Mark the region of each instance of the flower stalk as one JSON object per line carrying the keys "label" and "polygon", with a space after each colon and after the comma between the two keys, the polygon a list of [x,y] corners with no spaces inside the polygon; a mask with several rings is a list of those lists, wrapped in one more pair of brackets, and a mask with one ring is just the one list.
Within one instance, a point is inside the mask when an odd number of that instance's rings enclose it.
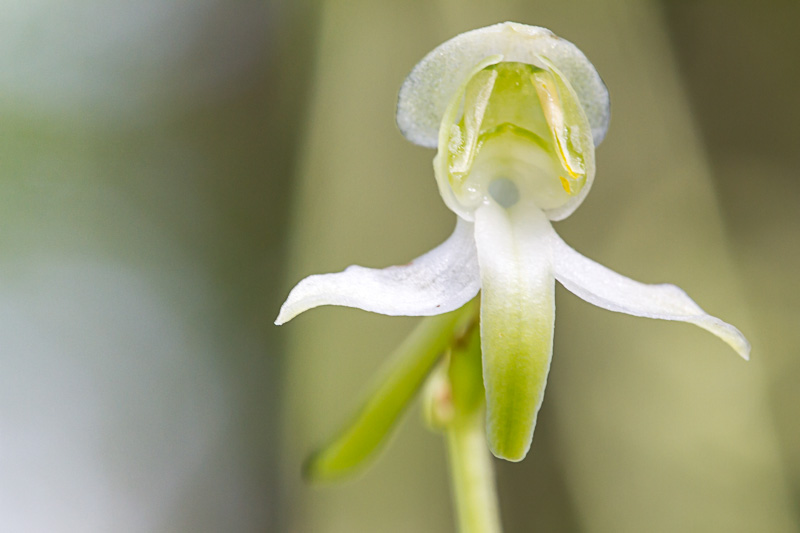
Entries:
{"label": "flower stalk", "polygon": [[492,460],[486,441],[484,388],[483,384],[479,319],[476,312],[473,321],[464,333],[455,339],[454,344],[440,366],[431,378],[428,388],[428,420],[431,426],[442,431],[445,437],[450,470],[450,478],[459,531],[463,533],[501,533],[501,528]]}
{"label": "flower stalk", "polygon": [[485,430],[485,392],[483,382],[481,344],[478,309],[476,304],[473,319],[462,332],[456,332],[450,349],[430,378],[425,391],[425,411],[428,423],[435,430],[442,432],[446,440],[452,491],[458,524],[458,530],[462,533],[501,533],[501,526],[492,459],[487,444]]}
{"label": "flower stalk", "polygon": [[482,413],[475,413],[449,428],[446,432],[452,487],[460,533],[498,533],[502,531],[500,521],[492,460],[486,444]]}

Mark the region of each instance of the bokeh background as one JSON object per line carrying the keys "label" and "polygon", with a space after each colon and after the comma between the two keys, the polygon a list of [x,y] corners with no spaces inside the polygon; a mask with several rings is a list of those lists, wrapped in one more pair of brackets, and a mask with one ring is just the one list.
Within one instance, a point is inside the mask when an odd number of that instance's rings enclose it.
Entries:
{"label": "bokeh background", "polygon": [[800,43],[798,2],[626,0],[511,1],[163,0],[6,0],[0,7],[0,531],[115,531],[426,532],[453,531],[443,442],[423,428],[417,408],[410,411],[382,456],[361,476],[340,486],[309,488],[300,478],[301,459],[345,420],[371,377],[417,319],[374,316],[357,310],[320,308],[279,329],[271,324],[289,288],[306,274],[339,270],[353,262],[374,267],[407,262],[447,237],[455,220],[438,197],[431,167],[433,152],[406,143],[394,125],[395,97],[406,73],[429,49],[460,32],[505,20],[543,25],[580,46],[604,77],[612,97],[612,127],[598,154],[597,180],[583,207],[556,228],[577,250],[637,280],[680,284],[707,310],[738,325],[753,342],[753,360],[745,364],[726,346],[699,328],[624,316],[596,309],[559,288],[554,363],[532,451],[522,464],[497,463],[503,518],[507,532],[800,532],[800,209],[800,99]]}

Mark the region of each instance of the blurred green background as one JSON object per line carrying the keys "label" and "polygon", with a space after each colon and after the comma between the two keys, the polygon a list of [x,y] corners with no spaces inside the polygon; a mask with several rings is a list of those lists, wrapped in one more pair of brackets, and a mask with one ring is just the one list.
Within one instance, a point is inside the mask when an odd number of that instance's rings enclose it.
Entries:
{"label": "blurred green background", "polygon": [[696,327],[623,316],[594,308],[559,288],[554,363],[531,454],[521,464],[497,463],[503,519],[507,532],[779,532],[800,531],[800,282],[800,199],[799,2],[593,0],[573,1],[195,1],[7,0],[0,9],[0,528],[4,531],[120,531],[453,532],[443,442],[423,428],[418,411],[411,411],[380,458],[362,476],[340,486],[308,488],[299,477],[302,458],[347,418],[361,390],[417,319],[381,317],[350,309],[320,308],[279,329],[271,324],[290,287],[307,274],[340,270],[353,262],[373,267],[404,263],[446,238],[455,221],[438,196],[431,166],[433,152],[407,143],[394,126],[394,103],[404,76],[426,52],[457,33],[505,20],[545,26],[577,44],[594,63],[610,89],[613,121],[597,157],[597,180],[582,208],[555,228],[578,251],[640,281],[678,283],[705,309],[739,326],[753,343],[753,361],[744,363],[723,343]]}

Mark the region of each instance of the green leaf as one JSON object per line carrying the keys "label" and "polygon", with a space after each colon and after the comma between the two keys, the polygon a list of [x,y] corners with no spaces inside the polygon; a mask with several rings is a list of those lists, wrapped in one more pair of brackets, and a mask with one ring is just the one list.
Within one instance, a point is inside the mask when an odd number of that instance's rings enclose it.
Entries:
{"label": "green leaf", "polygon": [[402,344],[395,351],[351,421],[326,445],[309,457],[304,467],[305,477],[312,481],[332,481],[350,474],[375,454],[420,388],[431,369],[444,351],[450,346],[456,336],[473,320],[477,312],[477,304],[475,300],[457,310],[446,314],[425,318]]}

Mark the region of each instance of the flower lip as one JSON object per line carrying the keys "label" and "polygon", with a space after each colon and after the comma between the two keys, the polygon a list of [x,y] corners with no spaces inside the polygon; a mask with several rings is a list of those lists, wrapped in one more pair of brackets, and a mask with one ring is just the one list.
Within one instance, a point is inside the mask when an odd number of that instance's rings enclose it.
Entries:
{"label": "flower lip", "polygon": [[562,73],[574,90],[589,122],[594,144],[599,146],[605,135],[609,124],[610,108],[608,91],[593,65],[574,44],[555,35],[548,29],[510,22],[505,22],[458,35],[437,47],[413,68],[400,89],[397,108],[397,124],[404,135],[412,142],[430,148],[438,147],[439,126],[454,93],[473,73],[475,66],[491,56],[501,56],[495,61],[520,62],[546,69],[548,61]]}

